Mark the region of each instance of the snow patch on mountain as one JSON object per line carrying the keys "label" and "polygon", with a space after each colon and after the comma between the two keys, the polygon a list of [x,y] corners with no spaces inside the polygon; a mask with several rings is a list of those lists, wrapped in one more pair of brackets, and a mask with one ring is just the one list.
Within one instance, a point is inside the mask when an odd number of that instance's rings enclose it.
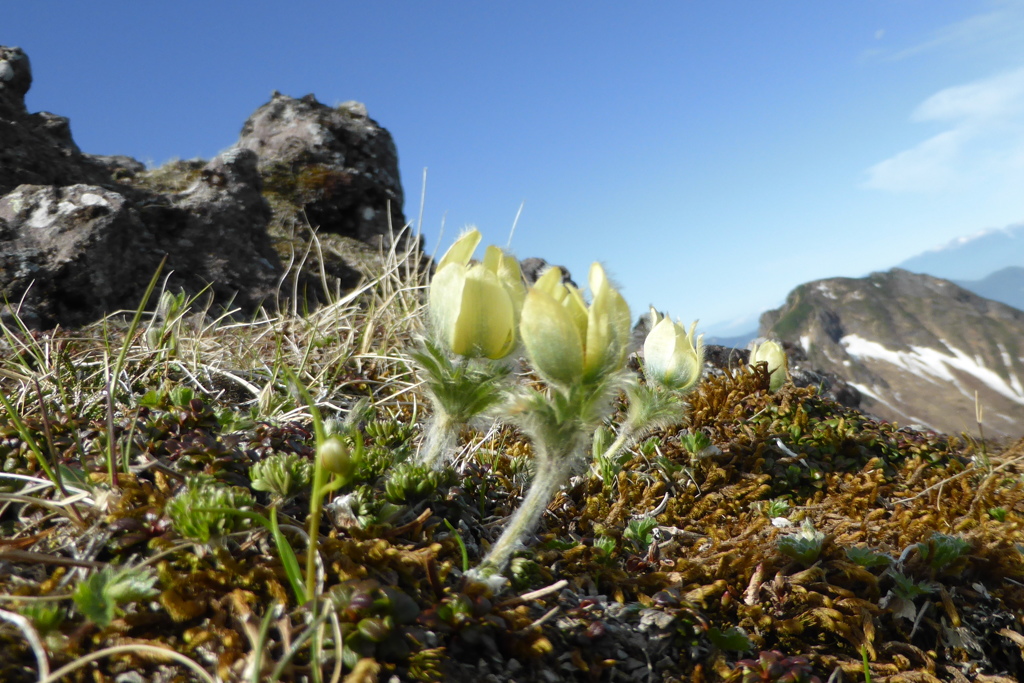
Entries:
{"label": "snow patch on mountain", "polygon": [[[1012,368],[1011,356],[1005,347],[1002,343],[997,343],[997,347],[1000,351],[1001,359],[1005,367]],[[1015,374],[1010,374],[1010,383],[1015,392],[1024,396],[1024,388],[1019,377]]]}
{"label": "snow patch on mountain", "polygon": [[[892,350],[877,342],[851,334],[841,338],[840,342],[848,354],[858,359],[876,359],[895,365],[917,376],[934,383],[944,382],[953,385],[966,396],[972,396],[953,373],[954,369],[974,377],[996,392],[1024,406],[1024,388],[1019,377],[1010,372],[1008,381],[984,365],[980,358],[970,356],[963,351],[952,346],[946,340],[940,340],[951,354],[945,354],[933,347],[910,346],[908,350]],[[1004,363],[1010,356],[1003,350]],[[1008,369],[1013,367],[1006,363]]]}
{"label": "snow patch on mountain", "polygon": [[825,298],[836,301],[837,297],[831,289],[827,281],[822,281],[817,283],[816,288]]}

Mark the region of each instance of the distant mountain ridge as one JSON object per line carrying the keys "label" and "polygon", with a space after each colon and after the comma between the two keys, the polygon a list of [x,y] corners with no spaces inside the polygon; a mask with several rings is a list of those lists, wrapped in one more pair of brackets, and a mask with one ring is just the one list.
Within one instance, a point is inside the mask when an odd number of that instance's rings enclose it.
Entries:
{"label": "distant mountain ridge", "polygon": [[[1024,222],[957,238],[938,248],[930,249],[905,260],[895,266],[897,268],[948,280],[982,297],[1024,310]],[[705,328],[709,339],[719,344],[743,346],[758,335],[754,314],[731,321],[719,321]]]}
{"label": "distant mountain ridge", "polygon": [[1024,266],[1024,223],[1015,223],[999,229],[987,230],[973,235],[958,238],[941,247],[929,250],[900,262],[896,267],[918,273],[925,273],[936,277],[959,281],[981,280],[1002,269],[1014,266]]}
{"label": "distant mountain ridge", "polygon": [[799,344],[807,354],[810,366],[842,376],[863,393],[863,410],[904,425],[917,424],[940,431],[975,433],[975,391],[984,409],[986,435],[1006,437],[1024,436],[1024,311],[982,297],[947,280],[896,269],[859,278],[833,278],[806,283],[793,290],[782,307],[762,314],[760,334]]}
{"label": "distant mountain ridge", "polygon": [[953,281],[958,285],[983,297],[1006,304],[1020,310],[1024,310],[1024,267],[1018,266],[1010,266],[994,272],[981,280],[961,281]]}

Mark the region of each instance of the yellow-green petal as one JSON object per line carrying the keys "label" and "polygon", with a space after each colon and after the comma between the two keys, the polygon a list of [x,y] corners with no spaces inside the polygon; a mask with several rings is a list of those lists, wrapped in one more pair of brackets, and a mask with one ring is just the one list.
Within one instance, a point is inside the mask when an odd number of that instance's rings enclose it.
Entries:
{"label": "yellow-green petal", "polygon": [[437,271],[432,279],[429,291],[429,315],[435,331],[442,340],[450,347],[451,337],[459,316],[462,304],[462,294],[468,269],[465,265],[458,263],[449,263],[446,267]]}
{"label": "yellow-green petal", "polygon": [[515,315],[511,300],[497,275],[478,264],[468,269],[461,294],[460,312],[457,317],[451,340],[451,350],[458,354],[473,357],[482,355],[491,359],[499,359],[511,352],[515,344]]}
{"label": "yellow-green petal", "polygon": [[487,247],[484,260],[484,266],[498,276],[509,295],[515,310],[516,319],[518,319],[526,292],[520,266],[518,260],[501,249],[492,245]]}
{"label": "yellow-green petal", "polygon": [[435,273],[438,272],[448,265],[455,263],[463,265],[467,265],[471,259],[474,252],[482,239],[481,233],[477,229],[473,228],[464,233],[452,244],[438,263]]}
{"label": "yellow-green petal", "polygon": [[607,277],[602,265],[598,262],[593,262],[588,274],[588,282],[592,295],[596,297],[600,292],[610,287]]}
{"label": "yellow-green petal", "polygon": [[650,309],[650,326],[651,330],[662,320],[661,316],[659,312],[652,306]]}
{"label": "yellow-green petal", "polygon": [[644,362],[645,374],[650,378],[660,380],[671,372],[673,359],[679,346],[678,331],[678,325],[666,318],[659,321],[648,334],[644,342]]}
{"label": "yellow-green petal", "polygon": [[565,385],[573,384],[579,381],[583,368],[583,344],[581,336],[567,309],[550,294],[534,286],[527,293],[523,307],[520,323],[520,335],[532,364],[539,374],[549,381]]}
{"label": "yellow-green petal", "polygon": [[588,315],[588,306],[584,300],[581,292],[573,285],[564,285],[565,296],[560,302],[567,310],[582,339],[586,339],[587,335]]}
{"label": "yellow-green petal", "polygon": [[603,269],[592,269],[591,285],[595,284],[594,271],[598,270],[601,276],[597,281],[598,287],[588,313],[588,320],[586,330],[586,355],[584,373],[587,378],[592,378],[618,370],[623,366],[627,352],[631,331],[631,314],[627,303],[618,291],[611,287],[603,277]]}
{"label": "yellow-green petal", "polygon": [[536,281],[532,288],[546,293],[556,299],[556,301],[561,301],[564,295],[559,294],[560,290],[565,288],[562,284],[563,275],[560,268],[554,266],[545,270]]}

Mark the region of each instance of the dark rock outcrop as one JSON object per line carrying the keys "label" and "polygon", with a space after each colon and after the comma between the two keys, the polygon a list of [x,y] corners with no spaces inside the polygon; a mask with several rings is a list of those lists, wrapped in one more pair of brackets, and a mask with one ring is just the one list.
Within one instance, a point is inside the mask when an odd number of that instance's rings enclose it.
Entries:
{"label": "dark rock outcrop", "polygon": [[45,185],[102,184],[111,182],[109,171],[79,150],[72,138],[68,119],[46,112],[28,114],[23,100],[33,82],[29,58],[20,48],[0,46],[0,195],[6,194],[21,184]]}
{"label": "dark rock outcrop", "polygon": [[27,56],[20,47],[12,46],[0,46],[0,97],[6,97],[11,103],[20,102],[20,109],[24,111],[23,99],[31,87],[32,78],[30,62]]}
{"label": "dark rock outcrop", "polygon": [[259,156],[259,166],[267,192],[288,197],[297,204],[310,224],[322,233],[340,234],[368,243],[380,241],[387,245],[391,231],[398,233],[406,223],[402,212],[403,194],[399,175],[397,151],[390,133],[368,116],[365,105],[350,101],[333,108],[321,103],[311,94],[298,99],[275,92],[270,101],[257,109],[244,124],[236,146],[255,151]]}
{"label": "dark rock outcrop", "polygon": [[836,278],[803,284],[790,293],[784,306],[761,316],[761,334],[783,339],[791,350],[806,356],[810,367],[845,378],[862,396],[862,409],[891,421],[952,433],[967,431],[976,435],[975,396],[984,409],[984,429],[987,436],[1018,437],[1024,433],[1024,312],[976,295],[948,281],[895,269],[858,279]]}
{"label": "dark rock outcrop", "polygon": [[70,325],[86,322],[99,310],[115,310],[125,305],[122,284],[142,282],[143,290],[154,269],[145,270],[153,260],[155,244],[140,244],[146,228],[121,194],[94,185],[78,184],[61,187],[50,185],[22,185],[0,199],[0,267],[5,293],[11,302],[20,304],[23,321],[36,326],[51,326],[57,322]]}
{"label": "dark rock outcrop", "polygon": [[548,269],[552,267],[558,267],[562,273],[562,283],[579,287],[572,278],[570,271],[565,266],[556,266],[548,263],[545,259],[537,257],[528,257],[520,261],[520,265],[521,271],[527,284],[531,285]]}
{"label": "dark rock outcrop", "polygon": [[[396,151],[391,135],[368,117],[364,107],[354,102],[328,108],[310,95],[299,100],[277,94],[246,121],[237,144],[208,163],[201,160],[173,162],[152,171],[130,157],[83,154],[74,142],[68,119],[45,112],[28,114],[23,100],[32,83],[30,60],[19,47],[0,47],[0,307],[0,315],[9,316],[13,307],[31,327],[78,326],[120,309],[134,309],[158,265],[166,257],[167,288],[195,294],[205,289],[217,305],[237,307],[248,316],[261,304],[276,303],[280,284],[312,305],[323,300],[325,288],[348,290],[379,263],[379,247],[407,247]],[[312,226],[320,231],[321,245],[311,250]],[[390,244],[391,229],[403,236],[398,244]]]}
{"label": "dark rock outcrop", "polygon": [[250,311],[273,294],[281,268],[265,234],[270,212],[261,196],[255,154],[247,150],[230,150],[203,167],[201,178],[189,191],[174,195],[147,194],[127,187],[120,192],[103,186],[82,184],[64,186],[23,184],[0,199],[0,281],[9,302],[19,304],[23,318],[46,328],[58,323],[70,327],[90,322],[102,314],[120,309],[133,309],[164,256],[168,256],[169,287],[196,293],[209,286],[216,300]]}

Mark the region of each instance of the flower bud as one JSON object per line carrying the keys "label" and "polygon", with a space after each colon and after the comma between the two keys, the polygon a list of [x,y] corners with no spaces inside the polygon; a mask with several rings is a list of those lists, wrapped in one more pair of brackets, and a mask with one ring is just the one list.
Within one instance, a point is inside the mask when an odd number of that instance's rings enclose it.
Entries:
{"label": "flower bud", "polygon": [[430,315],[435,331],[448,348],[459,355],[500,359],[511,353],[516,344],[516,330],[524,296],[521,272],[517,261],[497,247],[488,246],[483,263],[469,265],[472,254],[480,239],[480,233],[473,229],[457,240],[440,261],[430,288]]}
{"label": "flower bud", "polygon": [[528,292],[523,306],[520,333],[533,366],[546,379],[557,384],[570,385],[598,379],[621,368],[624,362],[628,345],[631,321],[628,306],[623,298],[608,282],[602,267],[595,262],[590,270],[590,286],[594,301],[588,307],[576,287],[563,284],[560,269],[552,268],[545,272]]}
{"label": "flower bud", "polygon": [[644,342],[644,371],[647,379],[663,386],[668,389],[683,392],[688,391],[696,385],[700,378],[703,368],[704,349],[702,335],[694,341],[696,322],[692,324],[688,333],[682,326],[668,318],[660,319],[656,311],[652,311],[653,327]]}
{"label": "flower bud", "polygon": [[557,268],[552,268],[544,273],[527,293],[523,307],[520,325],[520,334],[534,368],[547,380],[561,384],[572,384],[582,375],[584,358],[583,339],[586,317],[582,317],[582,325],[572,310],[571,295],[565,285],[561,284],[561,271]]}
{"label": "flower bud", "polygon": [[317,456],[324,469],[347,479],[353,473],[355,466],[350,449],[338,436],[331,436],[324,440],[317,448]]}
{"label": "flower bud", "polygon": [[611,286],[603,268],[598,262],[591,265],[589,276],[589,284],[593,299],[588,311],[584,372],[586,378],[597,377],[622,368],[625,362],[631,336],[632,320],[628,305],[619,292]]}
{"label": "flower bud", "polygon": [[788,360],[785,352],[780,344],[774,341],[767,341],[759,345],[755,344],[751,350],[749,364],[754,365],[759,362],[766,362],[770,375],[770,389],[771,393],[778,391],[788,378]]}

